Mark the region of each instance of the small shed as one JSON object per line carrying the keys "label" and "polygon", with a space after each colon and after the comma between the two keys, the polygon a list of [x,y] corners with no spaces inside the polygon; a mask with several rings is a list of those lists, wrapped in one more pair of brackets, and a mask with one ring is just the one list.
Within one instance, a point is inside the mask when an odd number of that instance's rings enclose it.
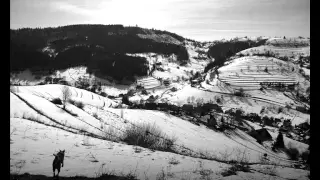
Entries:
{"label": "small shed", "polygon": [[200,81],[202,80],[196,79],[195,80],[191,80],[191,86],[194,87],[202,82]]}
{"label": "small shed", "polygon": [[296,110],[301,112],[304,113],[308,113],[309,112],[308,108],[307,108],[303,106],[296,106]]}
{"label": "small shed", "polygon": [[263,128],[260,129],[251,131],[249,134],[253,137],[259,142],[260,140],[260,142],[272,140],[272,136],[270,134],[267,129]]}

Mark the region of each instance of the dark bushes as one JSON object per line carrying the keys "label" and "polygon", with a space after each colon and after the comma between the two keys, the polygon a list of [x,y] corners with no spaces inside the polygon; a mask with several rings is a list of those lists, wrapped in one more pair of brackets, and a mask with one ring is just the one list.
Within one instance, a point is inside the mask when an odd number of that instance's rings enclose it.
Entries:
{"label": "dark bushes", "polygon": [[126,95],[130,97],[134,95],[135,93],[136,92],[132,89],[130,89],[127,93]]}
{"label": "dark bushes", "polygon": [[131,105],[132,104],[129,100],[128,96],[127,95],[123,95],[122,98],[122,103],[127,105]]}
{"label": "dark bushes", "polygon": [[176,92],[177,90],[177,88],[176,87],[172,87],[170,90],[173,92]]}
{"label": "dark bushes", "polygon": [[109,96],[104,92],[101,92],[100,95],[104,97],[105,97]]}
{"label": "dark bushes", "polygon": [[148,95],[148,93],[144,88],[141,92],[141,94],[146,95]]}
{"label": "dark bushes", "polygon": [[169,137],[162,132],[160,128],[155,125],[147,124],[141,124],[139,125],[134,125],[130,126],[126,129],[124,134],[123,137],[123,141],[126,142],[131,145],[135,145],[147,148],[164,151],[173,151],[173,146],[177,138],[173,137]]}
{"label": "dark bushes", "polygon": [[309,151],[305,151],[301,153],[301,157],[303,159],[301,160],[308,161],[310,153]]}
{"label": "dark bushes", "polygon": [[55,98],[50,101],[55,104],[62,105],[62,102],[60,98]]}
{"label": "dark bushes", "polygon": [[234,95],[242,97],[246,96],[245,95],[243,88],[240,88],[240,89],[234,92]]}
{"label": "dark bushes", "polygon": [[297,149],[293,147],[290,147],[286,149],[286,152],[289,156],[291,160],[298,160],[299,156],[299,152],[298,149]]}
{"label": "dark bushes", "polygon": [[207,113],[211,111],[212,110],[214,110],[221,113],[222,112],[223,112],[222,108],[220,108],[222,107],[216,104],[208,103],[204,103],[204,104],[200,106],[203,111]]}
{"label": "dark bushes", "polygon": [[145,103],[145,108],[149,110],[155,110],[157,107],[156,103]]}
{"label": "dark bushes", "polygon": [[250,172],[250,167],[247,165],[240,163],[235,163],[229,168],[224,170],[221,174],[223,177],[234,175],[238,174],[237,173],[237,171]]}
{"label": "dark bushes", "polygon": [[83,109],[84,105],[81,101],[75,101],[70,99],[69,102],[70,103],[76,106],[81,109]]}
{"label": "dark bushes", "polygon": [[79,101],[80,102],[75,102],[75,104],[74,105],[81,109],[83,109],[84,105],[83,103]]}

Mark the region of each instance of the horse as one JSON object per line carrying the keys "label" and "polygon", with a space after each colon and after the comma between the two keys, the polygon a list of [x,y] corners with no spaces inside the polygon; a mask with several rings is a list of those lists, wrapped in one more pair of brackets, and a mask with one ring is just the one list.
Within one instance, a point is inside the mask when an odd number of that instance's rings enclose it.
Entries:
{"label": "horse", "polygon": [[56,157],[55,158],[53,161],[53,165],[52,163],[53,169],[53,177],[55,177],[55,171],[57,168],[58,172],[57,176],[59,176],[61,166],[61,164],[63,168],[64,164],[64,160],[65,150],[61,151],[60,149],[59,152],[56,154],[52,154]]}

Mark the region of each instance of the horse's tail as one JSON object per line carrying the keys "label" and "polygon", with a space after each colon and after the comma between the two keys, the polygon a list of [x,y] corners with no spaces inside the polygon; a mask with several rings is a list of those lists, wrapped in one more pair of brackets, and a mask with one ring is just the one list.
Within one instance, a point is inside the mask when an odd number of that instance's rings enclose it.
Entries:
{"label": "horse's tail", "polygon": [[56,168],[57,170],[57,165],[59,164],[59,160],[58,156],[55,155],[55,157],[52,164],[53,170],[53,172]]}

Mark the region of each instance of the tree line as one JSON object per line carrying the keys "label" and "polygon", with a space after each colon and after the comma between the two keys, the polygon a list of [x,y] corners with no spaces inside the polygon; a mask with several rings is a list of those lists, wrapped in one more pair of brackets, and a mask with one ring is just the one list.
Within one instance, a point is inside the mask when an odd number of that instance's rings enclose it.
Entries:
{"label": "tree line", "polygon": [[[131,78],[135,75],[146,75],[147,62],[145,58],[127,56],[126,53],[143,53],[152,52],[166,55],[175,54],[179,62],[184,63],[189,61],[189,55],[187,50],[183,44],[173,44],[169,42],[158,42],[151,39],[145,39],[141,38],[136,34],[146,34],[150,33],[161,34],[166,34],[171,36],[181,42],[185,39],[176,34],[165,31],[155,30],[148,30],[138,27],[125,27],[121,25],[72,25],[53,28],[26,28],[14,30],[10,30],[10,67],[11,71],[20,71],[36,67],[44,70],[51,69],[59,69],[72,67],[80,65],[84,65],[114,78],[121,79],[127,76]],[[53,51],[42,51],[46,47]]]}

